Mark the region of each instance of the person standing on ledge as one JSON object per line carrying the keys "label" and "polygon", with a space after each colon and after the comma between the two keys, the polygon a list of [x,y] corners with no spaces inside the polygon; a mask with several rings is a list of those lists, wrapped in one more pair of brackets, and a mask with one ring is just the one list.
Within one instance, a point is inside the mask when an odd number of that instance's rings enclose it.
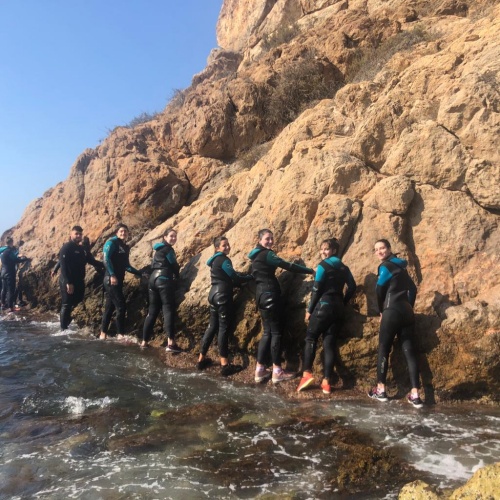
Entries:
{"label": "person standing on ledge", "polygon": [[[338,256],[340,247],[337,238],[323,240],[320,247],[320,254],[323,259],[319,264],[316,273],[310,302],[306,313],[305,320],[308,325],[306,334],[303,364],[303,375],[296,392],[301,391],[313,383],[312,369],[319,337],[323,333],[324,363],[324,377],[321,384],[321,388],[324,394],[331,394],[331,380],[333,373],[336,335],[339,331],[344,317],[344,308],[356,291],[356,283],[348,267],[344,265]],[[345,296],[343,290],[347,286]]]}
{"label": "person standing on ledge", "polygon": [[151,265],[152,271],[149,280],[149,286],[148,290],[149,298],[149,305],[148,314],[145,320],[143,331],[143,339],[141,345],[143,348],[147,347],[150,338],[153,331],[154,325],[161,309],[163,313],[164,325],[164,331],[168,338],[166,352],[177,353],[181,352],[175,341],[175,335],[176,309],[175,296],[180,267],[176,259],[176,255],[173,247],[177,240],[177,232],[172,228],[168,228],[163,235],[163,241],[153,246],[154,254]]}
{"label": "person standing on ledge", "polygon": [[408,365],[411,387],[411,391],[407,398],[408,402],[417,408],[421,408],[423,405],[418,392],[420,385],[418,364],[414,348],[414,333],[415,319],[413,309],[416,298],[417,288],[407,271],[407,261],[399,258],[392,252],[390,243],[384,238],[376,242],[374,248],[375,255],[381,262],[378,268],[378,278],[376,286],[376,291],[378,306],[381,318],[377,370],[377,385],[368,392],[368,397],[384,402],[388,400],[385,387],[387,375],[389,354],[397,334]]}
{"label": "person standing on ledge", "polygon": [[271,375],[265,364],[270,352],[273,365],[272,376],[272,382],[275,384],[295,377],[295,373],[286,372],[281,367],[281,331],[280,327],[281,305],[281,290],[279,282],[275,275],[277,269],[281,268],[295,273],[306,274],[314,274],[313,269],[286,261],[277,256],[272,250],[274,243],[273,233],[268,229],[261,229],[258,233],[258,245],[250,252],[248,256],[252,262],[252,273],[256,282],[256,301],[261,315],[263,326],[263,334],[259,343],[255,376],[255,382],[260,383]]}
{"label": "person standing on ledge", "polygon": [[18,257],[18,250],[14,247],[13,240],[10,236],[6,241],[7,248],[2,252],[0,258],[2,265],[1,273],[2,285],[2,301],[8,312],[14,312],[14,308],[16,284],[17,264],[28,261],[29,259],[25,257]]}
{"label": "person standing on ledge", "polygon": [[115,235],[106,242],[103,249],[105,274],[104,277],[105,305],[101,326],[100,339],[106,339],[108,334],[110,324],[113,314],[116,309],[116,319],[117,337],[122,338],[125,332],[126,301],[123,292],[123,282],[126,271],[140,277],[146,275],[130,265],[129,258],[130,249],[126,242],[129,236],[129,228],[121,222],[116,229]]}
{"label": "person standing on ledge", "polygon": [[61,272],[59,282],[62,301],[60,316],[60,322],[61,330],[66,330],[72,321],[71,315],[73,310],[84,298],[85,284],[86,264],[90,264],[95,268],[97,272],[102,272],[102,263],[96,260],[90,252],[90,247],[87,249],[82,245],[83,233],[81,226],[75,225],[71,230],[69,241],[63,245],[59,253],[59,265]]}
{"label": "person standing on ledge", "polygon": [[253,279],[252,275],[236,273],[228,256],[231,249],[228,239],[223,235],[214,239],[215,254],[206,263],[211,269],[211,287],[208,298],[210,306],[210,316],[209,325],[202,339],[197,368],[202,370],[209,365],[209,360],[206,355],[216,333],[218,334],[218,346],[220,358],[222,376],[228,376],[240,371],[243,367],[230,364],[228,358],[229,350],[228,346],[229,336],[233,334],[235,327],[233,296],[233,286],[239,286]]}

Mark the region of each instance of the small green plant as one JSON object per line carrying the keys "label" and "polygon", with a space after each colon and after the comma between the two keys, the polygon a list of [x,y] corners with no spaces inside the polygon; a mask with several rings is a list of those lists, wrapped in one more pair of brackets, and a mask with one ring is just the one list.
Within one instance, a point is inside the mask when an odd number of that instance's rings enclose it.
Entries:
{"label": "small green plant", "polygon": [[143,112],[134,118],[123,127],[130,128],[132,128],[139,125],[150,121],[156,118],[160,113],[161,112],[155,112],[151,114],[152,113]]}
{"label": "small green plant", "polygon": [[346,76],[346,81],[351,82],[357,82],[365,80],[372,80],[384,66],[396,53],[410,50],[414,46],[419,43],[430,41],[435,38],[422,27],[418,26],[410,31],[403,31],[386,40],[377,47],[365,49],[358,49],[353,61],[350,66]]}
{"label": "small green plant", "polygon": [[264,112],[266,125],[274,129],[286,125],[291,122],[305,109],[316,101],[327,98],[332,98],[343,83],[336,76],[333,67],[328,67],[311,52],[307,52],[300,60],[294,61],[279,74],[275,87],[270,90],[264,100]]}
{"label": "small green plant", "polygon": [[266,52],[285,43],[288,43],[300,33],[300,28],[296,23],[289,25],[280,25],[276,30],[271,33],[264,36],[262,40],[262,47]]}

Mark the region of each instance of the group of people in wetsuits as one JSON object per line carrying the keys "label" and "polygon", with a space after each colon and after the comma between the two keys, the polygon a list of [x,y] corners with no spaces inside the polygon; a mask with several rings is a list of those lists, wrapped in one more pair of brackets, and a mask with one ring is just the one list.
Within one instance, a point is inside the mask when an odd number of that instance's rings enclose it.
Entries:
{"label": "group of people in wetsuits", "polygon": [[[251,273],[235,272],[229,257],[231,246],[226,236],[214,239],[214,254],[206,263],[210,267],[211,285],[208,297],[210,308],[209,324],[201,340],[197,368],[202,371],[212,363],[207,354],[213,339],[217,336],[222,376],[229,376],[243,368],[230,363],[228,342],[236,327],[233,297],[234,288],[254,280],[255,284],[255,298],[263,324],[263,333],[258,346],[254,381],[258,383],[271,379],[274,384],[294,378],[296,374],[282,369],[281,320],[283,311],[281,289],[276,274],[278,268],[301,274],[315,275],[310,301],[304,318],[307,325],[303,358],[303,374],[296,391],[301,391],[315,383],[312,369],[319,339],[323,335],[324,375],[320,386],[323,393],[330,394],[334,366],[335,340],[343,321],[345,306],[355,294],[356,283],[349,268],[340,260],[340,243],[334,238],[322,240],[320,247],[321,260],[316,270],[281,259],[273,250],[274,236],[270,229],[260,229],[257,245],[248,255],[251,262]],[[66,329],[71,321],[71,311],[83,298],[85,267],[87,263],[93,265],[98,272],[104,273],[105,306],[101,325],[100,338],[106,339],[114,312],[118,336],[124,336],[126,305],[122,287],[125,273],[148,277],[149,308],[143,327],[141,347],[147,347],[158,315],[163,312],[164,330],[168,338],[167,352],[181,352],[175,341],[176,306],[175,297],[180,268],[173,247],[177,240],[177,232],[172,227],[165,231],[161,242],[154,244],[150,276],[131,266],[129,260],[130,247],[126,244],[129,234],[127,226],[120,223],[114,236],[104,244],[104,262],[96,261],[83,241],[83,232],[80,226],[73,227],[70,240],[62,247],[59,257],[61,272],[60,283],[62,300],[61,315],[61,329]],[[419,396],[419,372],[413,337],[415,320],[413,310],[417,289],[407,271],[407,262],[393,254],[389,242],[383,238],[375,243],[375,254],[380,261],[376,291],[381,320],[377,369],[377,385],[368,392],[369,397],[381,401],[387,401],[386,384],[389,354],[396,336],[399,337],[408,366],[412,388],[407,398],[409,403],[420,409],[423,404]],[[271,368],[266,367],[269,359],[273,362]]]}
{"label": "group of people in wetsuits", "polygon": [[[19,254],[19,248],[24,243],[21,241],[18,247],[14,246],[14,241],[10,236],[6,240],[6,245],[0,247],[0,260],[1,264],[0,281],[0,296],[1,308],[9,312],[13,312],[19,309],[26,304],[23,299],[22,280],[22,273],[25,268],[18,269],[28,263],[30,259]],[[19,272],[19,280],[18,277],[18,270]]]}

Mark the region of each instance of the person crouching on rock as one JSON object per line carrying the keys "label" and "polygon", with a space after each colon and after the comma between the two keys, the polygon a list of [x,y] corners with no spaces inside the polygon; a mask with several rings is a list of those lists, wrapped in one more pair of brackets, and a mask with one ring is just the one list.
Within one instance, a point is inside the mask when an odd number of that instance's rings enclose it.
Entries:
{"label": "person crouching on rock", "polygon": [[263,325],[263,334],[259,343],[255,376],[256,383],[262,382],[272,374],[264,366],[270,352],[273,365],[272,380],[275,384],[295,377],[295,373],[286,372],[281,367],[281,332],[280,327],[281,305],[281,291],[279,283],[275,275],[277,268],[281,268],[295,273],[306,274],[314,274],[313,270],[304,266],[288,262],[280,258],[271,250],[274,244],[273,232],[268,229],[261,229],[258,233],[258,244],[248,255],[252,263],[252,274],[256,282],[256,302],[260,312]]}
{"label": "person crouching on rock", "polygon": [[62,303],[60,314],[60,326],[63,331],[67,329],[72,320],[71,314],[73,310],[84,298],[85,284],[86,265],[90,264],[95,268],[97,272],[102,272],[102,263],[96,260],[90,252],[90,245],[87,247],[82,246],[83,230],[80,226],[76,225],[72,227],[69,241],[63,245],[59,253],[59,259],[58,263],[61,271],[59,281]]}
{"label": "person crouching on rock", "polygon": [[[330,394],[335,356],[335,341],[344,317],[344,307],[353,296],[356,290],[356,283],[348,267],[344,265],[338,256],[340,246],[336,237],[322,241],[320,248],[320,254],[323,260],[319,264],[316,271],[311,298],[305,317],[305,321],[308,325],[306,334],[303,364],[303,375],[297,389],[298,393],[314,382],[312,370],[318,339],[323,333],[324,365],[324,376],[321,385],[324,394]],[[343,290],[347,286],[345,296]]]}
{"label": "person crouching on rock", "polygon": [[384,238],[375,242],[374,253],[381,262],[378,268],[378,278],[376,286],[376,291],[378,306],[381,318],[377,368],[377,385],[368,392],[369,397],[381,401],[388,401],[385,384],[387,376],[389,354],[396,335],[398,336],[408,366],[411,385],[411,391],[407,398],[408,402],[417,408],[421,408],[423,404],[419,396],[418,390],[420,386],[418,365],[414,347],[414,333],[415,319],[413,309],[416,298],[417,288],[407,271],[407,261],[399,258],[392,253],[390,243]]}
{"label": "person crouching on rock", "polygon": [[179,275],[180,266],[177,262],[175,252],[173,248],[177,240],[177,233],[174,229],[170,228],[165,231],[163,237],[163,241],[154,245],[153,249],[155,252],[151,263],[152,271],[149,280],[149,305],[148,314],[145,320],[143,331],[143,339],[140,347],[147,347],[148,343],[153,331],[154,325],[161,309],[163,313],[164,327],[164,331],[168,338],[166,350],[168,352],[176,353],[181,352],[175,341],[176,304],[175,299],[176,286]]}
{"label": "person crouching on rock", "polygon": [[131,273],[137,276],[146,276],[141,272],[130,265],[129,258],[130,249],[126,242],[129,236],[129,229],[125,224],[121,223],[116,227],[116,234],[106,242],[103,249],[105,273],[104,278],[105,304],[101,327],[100,339],[106,339],[113,314],[116,309],[116,318],[117,338],[123,338],[125,331],[126,301],[123,292],[123,284],[125,272]]}
{"label": "person crouching on rock", "polygon": [[201,370],[207,367],[210,362],[206,355],[216,333],[218,334],[218,346],[220,358],[222,376],[228,376],[241,370],[241,367],[229,363],[228,356],[229,349],[228,344],[229,336],[234,333],[235,325],[233,298],[233,287],[242,285],[253,279],[253,275],[238,273],[233,269],[231,261],[228,256],[231,249],[228,239],[224,236],[214,239],[215,254],[206,262],[211,270],[211,287],[208,298],[210,306],[210,316],[209,325],[202,339],[197,368]]}

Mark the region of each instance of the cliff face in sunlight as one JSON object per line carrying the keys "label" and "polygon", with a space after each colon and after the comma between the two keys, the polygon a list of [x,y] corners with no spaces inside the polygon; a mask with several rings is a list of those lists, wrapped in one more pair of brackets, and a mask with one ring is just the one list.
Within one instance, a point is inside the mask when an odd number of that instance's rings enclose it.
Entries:
{"label": "cliff face in sunlight", "polygon": [[[133,233],[131,261],[137,268],[149,264],[151,246],[171,224],[180,231],[176,252],[183,267],[179,313],[181,334],[196,346],[207,323],[208,260],[213,237],[226,233],[231,242],[234,268],[241,270],[250,267],[246,255],[256,243],[256,232],[264,226],[274,229],[279,256],[316,267],[320,240],[333,235],[341,241],[343,257],[358,283],[355,309],[350,309],[339,347],[345,377],[362,386],[375,377],[378,325],[374,297],[377,263],[371,251],[376,238],[389,238],[396,253],[410,261],[410,272],[420,288],[416,304],[418,338],[423,380],[428,395],[441,397],[496,397],[500,388],[500,167],[498,143],[500,124],[499,68],[500,64],[500,6],[498,1],[356,0],[224,0],[217,27],[219,49],[213,51],[204,71],[194,76],[192,86],[177,95],[158,118],[133,128],[117,128],[101,145],[80,155],[67,178],[29,206],[11,234],[26,241],[24,252],[34,258],[28,281],[30,292],[41,305],[55,307],[58,287],[49,283],[48,274],[72,224],[80,223],[93,242],[96,257],[117,221],[129,223]],[[286,357],[296,368],[305,330],[303,315],[312,282],[282,272],[280,279],[287,303]],[[238,297],[237,347],[254,354],[261,327],[251,291],[243,290]],[[129,290],[131,326],[141,329],[145,296],[133,281]],[[97,321],[99,290],[89,287],[87,310],[79,319]],[[401,354],[396,351],[392,370],[402,388],[407,380]]]}

